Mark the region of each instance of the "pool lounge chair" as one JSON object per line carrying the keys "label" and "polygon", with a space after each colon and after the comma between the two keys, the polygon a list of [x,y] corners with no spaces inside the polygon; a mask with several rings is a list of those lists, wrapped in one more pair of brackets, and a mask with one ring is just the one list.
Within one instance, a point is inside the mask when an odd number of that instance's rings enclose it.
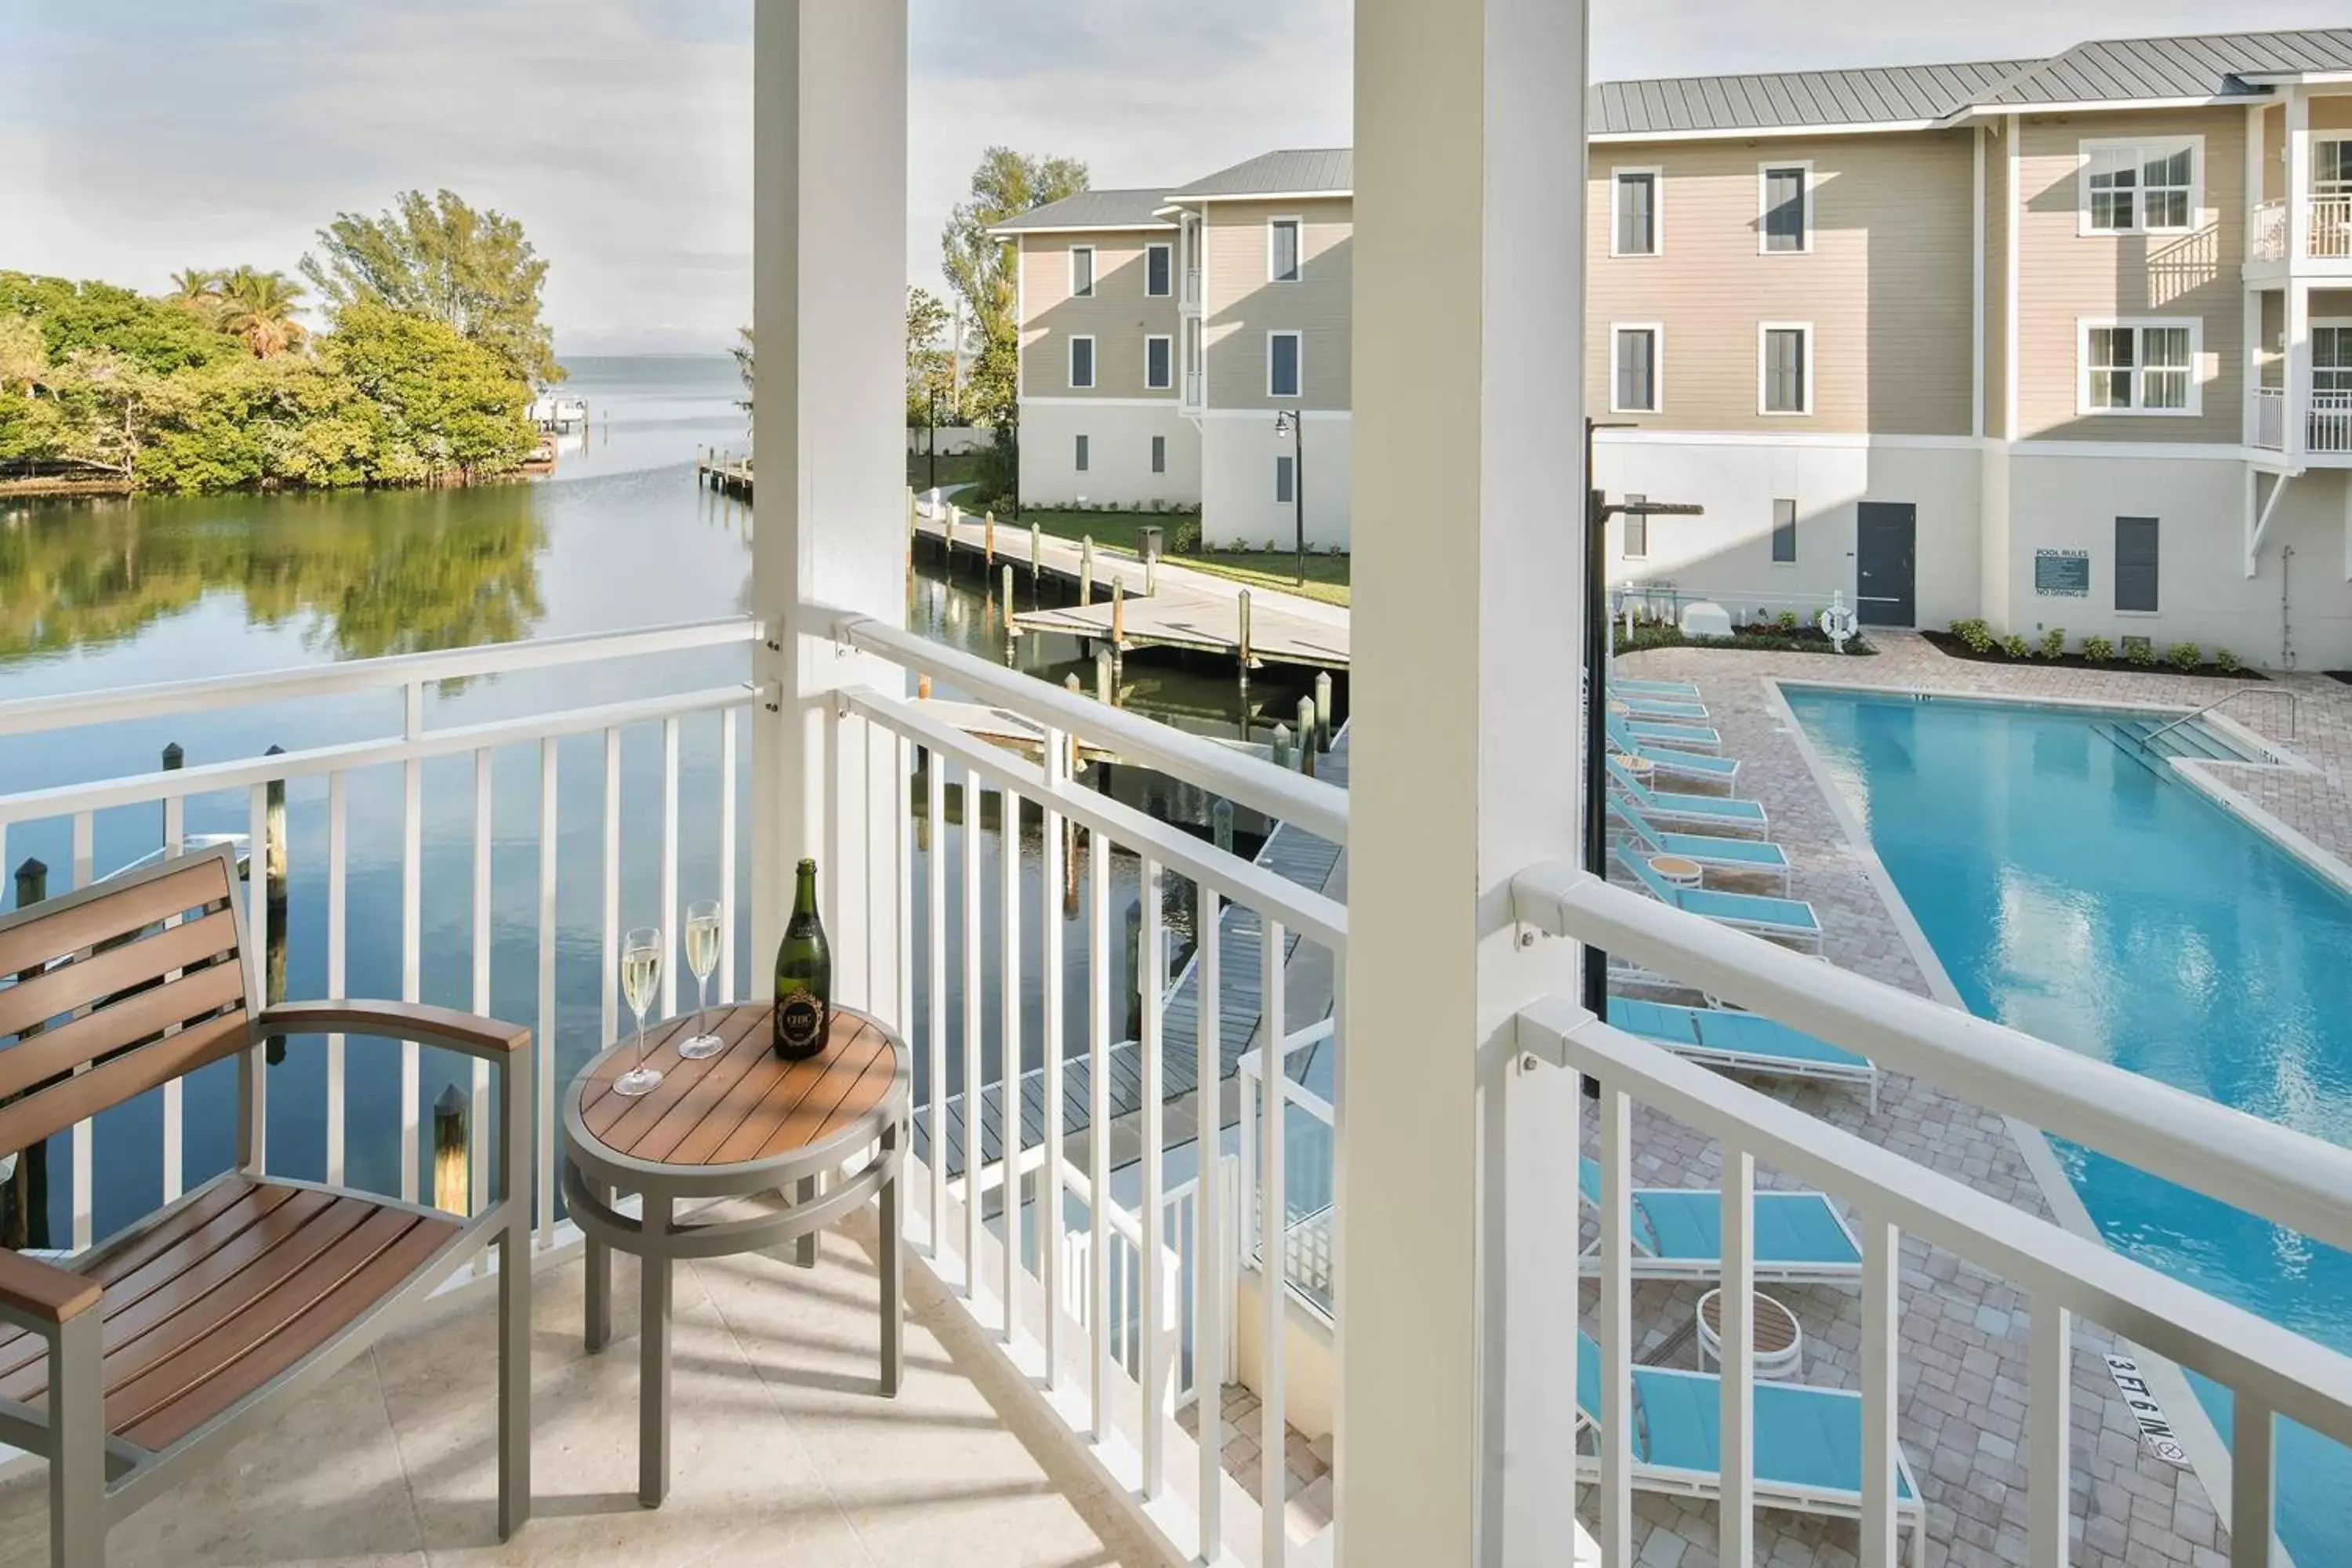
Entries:
{"label": "pool lounge chair", "polygon": [[[1860,1519],[1862,1511],[1862,1399],[1856,1392],[1759,1380],[1751,1387],[1752,1499],[1757,1505],[1830,1517]],[[1637,1364],[1632,1368],[1633,1422],[1632,1485],[1638,1490],[1705,1499],[1721,1497],[1720,1433],[1721,1380],[1717,1373]],[[1895,1450],[1896,1523],[1910,1533],[1906,1556],[1915,1568],[1924,1561],[1924,1504],[1912,1468],[1898,1443]],[[1579,1423],[1600,1434],[1603,1387],[1598,1344],[1580,1329],[1577,1371]],[[1598,1481],[1600,1458],[1580,1454],[1575,1460],[1579,1480]]]}
{"label": "pool lounge chair", "polygon": [[1704,826],[1718,832],[1751,832],[1761,837],[1769,829],[1764,807],[1756,801],[1653,790],[1625,768],[1620,759],[1612,756],[1604,761],[1614,785],[1631,798],[1646,816],[1658,822]]}
{"label": "pool lounge chair", "polygon": [[1615,1028],[1659,1045],[1682,1057],[1718,1069],[1760,1076],[1856,1083],[1867,1088],[1873,1114],[1877,1109],[1877,1071],[1870,1059],[1759,1015],[1720,1008],[1695,1007],[1612,995],[1606,1019]]}
{"label": "pool lounge chair", "polygon": [[1708,835],[1668,832],[1657,829],[1632,802],[1613,796],[1607,804],[1611,816],[1654,854],[1679,855],[1706,868],[1748,873],[1779,875],[1784,894],[1790,885],[1791,868],[1784,851],[1775,843]]}
{"label": "pool lounge chair", "polygon": [[[1807,1191],[1758,1191],[1751,1214],[1754,1279],[1760,1282],[1791,1284],[1848,1284],[1859,1279],[1862,1260],[1857,1239],[1824,1194]],[[1718,1189],[1633,1188],[1633,1278],[1718,1280],[1722,1271],[1721,1202]],[[1580,1193],[1597,1212],[1602,1209],[1602,1178],[1598,1161],[1580,1156]]]}
{"label": "pool lounge chair", "polygon": [[1692,748],[1708,752],[1720,751],[1721,738],[1717,730],[1701,725],[1641,721],[1623,721],[1623,729],[1644,742]]}
{"label": "pool lounge chair", "polygon": [[1699,700],[1702,693],[1695,683],[1679,681],[1634,679],[1612,675],[1609,678],[1608,686],[1611,692],[1672,700]]}
{"label": "pool lounge chair", "polygon": [[1735,784],[1741,767],[1738,760],[1672,749],[1647,742],[1633,733],[1622,721],[1612,715],[1606,723],[1609,741],[1624,753],[1641,756],[1649,761],[1656,772],[1721,784],[1728,787]]}
{"label": "pool lounge chair", "polygon": [[1670,906],[1753,934],[1794,941],[1813,951],[1820,951],[1823,935],[1815,912],[1808,902],[1794,899],[1677,887],[1666,881],[1652,868],[1646,854],[1621,848],[1617,858],[1647,892]]}
{"label": "pool lounge chair", "polygon": [[1653,697],[1638,693],[1630,694],[1612,692],[1612,700],[1624,703],[1628,716],[1650,720],[1706,721],[1710,712],[1703,703]]}

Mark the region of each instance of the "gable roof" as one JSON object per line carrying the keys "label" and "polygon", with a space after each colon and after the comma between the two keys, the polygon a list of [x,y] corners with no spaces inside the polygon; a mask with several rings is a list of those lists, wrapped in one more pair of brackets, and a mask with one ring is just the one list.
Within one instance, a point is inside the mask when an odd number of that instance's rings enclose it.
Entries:
{"label": "gable roof", "polygon": [[2046,62],[2031,59],[1601,82],[1591,88],[1589,129],[1595,137],[1632,137],[1847,126],[1927,125],[1947,119],[2025,69]]}
{"label": "gable roof", "polygon": [[1346,194],[1352,191],[1352,148],[1277,150],[1236,164],[1167,193],[1166,201],[1329,194]]}
{"label": "gable roof", "polygon": [[2095,41],[2080,44],[2019,74],[2002,87],[1974,100],[1979,108],[2245,99],[2263,95],[2263,89],[2246,78],[2305,72],[2352,70],[2352,28]]}
{"label": "gable roof", "polygon": [[992,226],[991,235],[1098,229],[1171,228],[1171,223],[1155,214],[1165,204],[1159,188],[1088,190],[1034,208]]}

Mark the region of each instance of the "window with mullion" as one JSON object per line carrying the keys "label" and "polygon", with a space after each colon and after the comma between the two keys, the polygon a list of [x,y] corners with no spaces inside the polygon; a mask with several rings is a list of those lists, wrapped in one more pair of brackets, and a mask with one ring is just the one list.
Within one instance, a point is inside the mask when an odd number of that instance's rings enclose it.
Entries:
{"label": "window with mullion", "polygon": [[1763,411],[1772,414],[1801,414],[1809,411],[1807,331],[1801,327],[1769,328],[1763,333]]}
{"label": "window with mullion", "polygon": [[1656,331],[1650,328],[1620,328],[1615,331],[1614,384],[1612,388],[1612,411],[1649,413],[1656,411]]}
{"label": "window with mullion", "polygon": [[1801,252],[1808,247],[1805,200],[1807,171],[1802,165],[1768,168],[1764,172],[1763,221],[1764,248],[1771,252]]}
{"label": "window with mullion", "polygon": [[2137,330],[2129,327],[2091,328],[2088,337],[2088,402],[2091,408],[2126,409],[2136,406],[2133,394],[2137,363]]}
{"label": "window with mullion", "polygon": [[1615,252],[1621,256],[1649,256],[1656,253],[1656,205],[1657,175],[1651,171],[1620,173],[1615,177]]}
{"label": "window with mullion", "polygon": [[2150,409],[2182,411],[2189,409],[2191,364],[2189,331],[2185,327],[2144,327],[2140,332],[2141,385],[2141,406]]}

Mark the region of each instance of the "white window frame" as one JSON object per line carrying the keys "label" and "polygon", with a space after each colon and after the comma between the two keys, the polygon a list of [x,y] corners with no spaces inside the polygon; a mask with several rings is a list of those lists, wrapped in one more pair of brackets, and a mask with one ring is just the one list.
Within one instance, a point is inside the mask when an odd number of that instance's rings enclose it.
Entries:
{"label": "white window frame", "polygon": [[[1266,395],[1269,400],[1303,402],[1305,383],[1303,331],[1295,329],[1269,330],[1266,335],[1265,360],[1265,380]],[[1297,345],[1293,358],[1297,385],[1294,390],[1286,393],[1276,390],[1274,375],[1275,364],[1274,343],[1279,338],[1291,338]]]}
{"label": "white window frame", "polygon": [[[2176,317],[2083,317],[2076,321],[2076,381],[2078,417],[2116,417],[2194,418],[2202,416],[2203,358],[2202,319]],[[2147,368],[2141,334],[2147,329],[2177,329],[2187,328],[2189,338],[2187,406],[2158,408],[2145,406],[2144,384]],[[2090,334],[2094,330],[2131,329],[2136,333],[2132,384],[2133,402],[2130,407],[2097,406],[2091,402],[2090,391],[2092,369],[2088,352]]]}
{"label": "white window frame", "polygon": [[[1655,415],[1664,412],[1664,329],[1662,323],[1646,321],[1612,322],[1609,329],[1609,359],[1608,405],[1611,413]],[[1652,349],[1651,377],[1652,405],[1643,408],[1629,407],[1619,403],[1621,333],[1639,331],[1650,333]]]}
{"label": "white window frame", "polygon": [[[1610,254],[1612,258],[1647,258],[1662,256],[1664,252],[1664,171],[1661,165],[1612,167],[1610,174],[1609,234]],[[1651,182],[1651,248],[1646,251],[1626,251],[1618,247],[1621,225],[1622,178],[1629,175],[1647,175]]]}
{"label": "white window frame", "polygon": [[[1070,246],[1067,250],[1068,279],[1068,297],[1074,299],[1094,298],[1099,279],[1097,248],[1091,244]],[[1076,258],[1082,252],[1088,259],[1087,287],[1082,290],[1078,288]]]}
{"label": "white window frame", "polygon": [[[1169,242],[1148,242],[1145,248],[1144,292],[1147,298],[1167,298],[1172,295],[1176,283],[1176,259],[1172,244]],[[1168,288],[1155,291],[1150,286],[1150,254],[1155,251],[1165,253],[1167,257],[1166,275]]]}
{"label": "white window frame", "polygon": [[2319,176],[2319,150],[2323,145],[2336,144],[2352,150],[2352,130],[2331,129],[2324,132],[2315,130],[2311,132],[2312,195],[2315,197],[2341,196],[2352,193],[2352,174],[2343,173],[2352,169],[2352,156],[2339,157],[2339,179],[2324,183]]}
{"label": "white window frame", "polygon": [[[1813,324],[1810,321],[1759,321],[1755,342],[1757,411],[1759,416],[1776,418],[1812,416],[1815,408],[1817,345]],[[1796,331],[1803,333],[1802,383],[1803,386],[1803,405],[1797,409],[1775,409],[1769,407],[1769,376],[1768,335],[1776,331]]]}
{"label": "white window frame", "polygon": [[[1757,167],[1758,218],[1758,253],[1761,256],[1782,257],[1812,254],[1815,242],[1815,175],[1813,161],[1807,159],[1786,159],[1759,162]],[[1796,250],[1777,250],[1769,248],[1769,215],[1770,209],[1769,175],[1772,171],[1793,169],[1801,172],[1801,216],[1803,243]]]}
{"label": "white window frame", "polygon": [[[1266,219],[1266,275],[1268,282],[1287,284],[1305,281],[1305,223],[1302,216],[1292,215],[1274,215]],[[1285,278],[1277,275],[1276,262],[1276,235],[1279,226],[1286,224],[1294,226],[1296,270],[1291,277]]]}
{"label": "white window frame", "polygon": [[[2079,237],[2100,237],[2138,235],[2183,235],[2196,232],[2205,226],[2205,138],[2200,134],[2083,139],[2078,142],[2076,202]],[[2190,153],[2188,223],[2184,226],[2148,226],[2146,221],[2145,185],[2134,185],[2134,224],[2126,228],[2097,227],[2092,225],[2091,178],[2095,153],[2129,148],[2137,153],[2137,164],[2144,171],[2148,154],[2160,150],[2168,153],[2185,145]]]}
{"label": "white window frame", "polygon": [[[1772,499],[1772,519],[1768,532],[1768,563],[1776,569],[1795,570],[1799,563],[1800,543],[1801,508],[1796,498],[1778,497]],[[1776,552],[1780,528],[1779,512],[1785,502],[1790,511],[1789,531],[1790,552],[1789,559],[1781,560]]]}
{"label": "white window frame", "polygon": [[[1174,355],[1174,342],[1171,334],[1146,334],[1144,341],[1145,348],[1143,362],[1145,385],[1147,390],[1173,390],[1176,370]],[[1164,362],[1167,376],[1166,380],[1159,382],[1151,381],[1151,366],[1150,347],[1155,342],[1168,345]]]}
{"label": "white window frame", "polygon": [[[1071,390],[1092,390],[1097,386],[1099,377],[1099,358],[1096,337],[1091,334],[1075,334],[1070,337],[1066,366],[1066,378]],[[1077,346],[1081,343],[1087,345],[1088,378],[1082,383],[1076,376]]]}

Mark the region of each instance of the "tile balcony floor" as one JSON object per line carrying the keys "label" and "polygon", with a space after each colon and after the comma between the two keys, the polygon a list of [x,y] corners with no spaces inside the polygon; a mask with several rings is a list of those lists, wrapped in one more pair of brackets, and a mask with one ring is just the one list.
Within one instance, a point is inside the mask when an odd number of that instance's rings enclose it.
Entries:
{"label": "tile balcony floor", "polygon": [[[474,1303],[377,1347],[318,1391],[118,1525],[110,1535],[110,1568],[210,1568],[250,1564],[563,1564],[565,1568],[686,1568],[686,1564],[790,1564],[796,1568],[1093,1568],[1155,1561],[1084,1477],[1047,1467],[991,1401],[996,1374],[958,1332],[956,1309],[909,1270],[906,1383],[895,1403],[876,1394],[876,1286],[869,1217],[851,1235],[829,1233],[814,1272],[761,1254],[679,1265],[675,1286],[672,1490],[658,1511],[636,1505],[636,1266],[615,1259],[615,1343],[594,1358],[581,1348],[583,1268],[576,1255],[541,1272],[534,1314],[534,1520],[509,1544],[495,1540],[495,1313]],[[37,1470],[0,1490],[0,1563],[32,1568],[47,1563],[45,1477]]]}

